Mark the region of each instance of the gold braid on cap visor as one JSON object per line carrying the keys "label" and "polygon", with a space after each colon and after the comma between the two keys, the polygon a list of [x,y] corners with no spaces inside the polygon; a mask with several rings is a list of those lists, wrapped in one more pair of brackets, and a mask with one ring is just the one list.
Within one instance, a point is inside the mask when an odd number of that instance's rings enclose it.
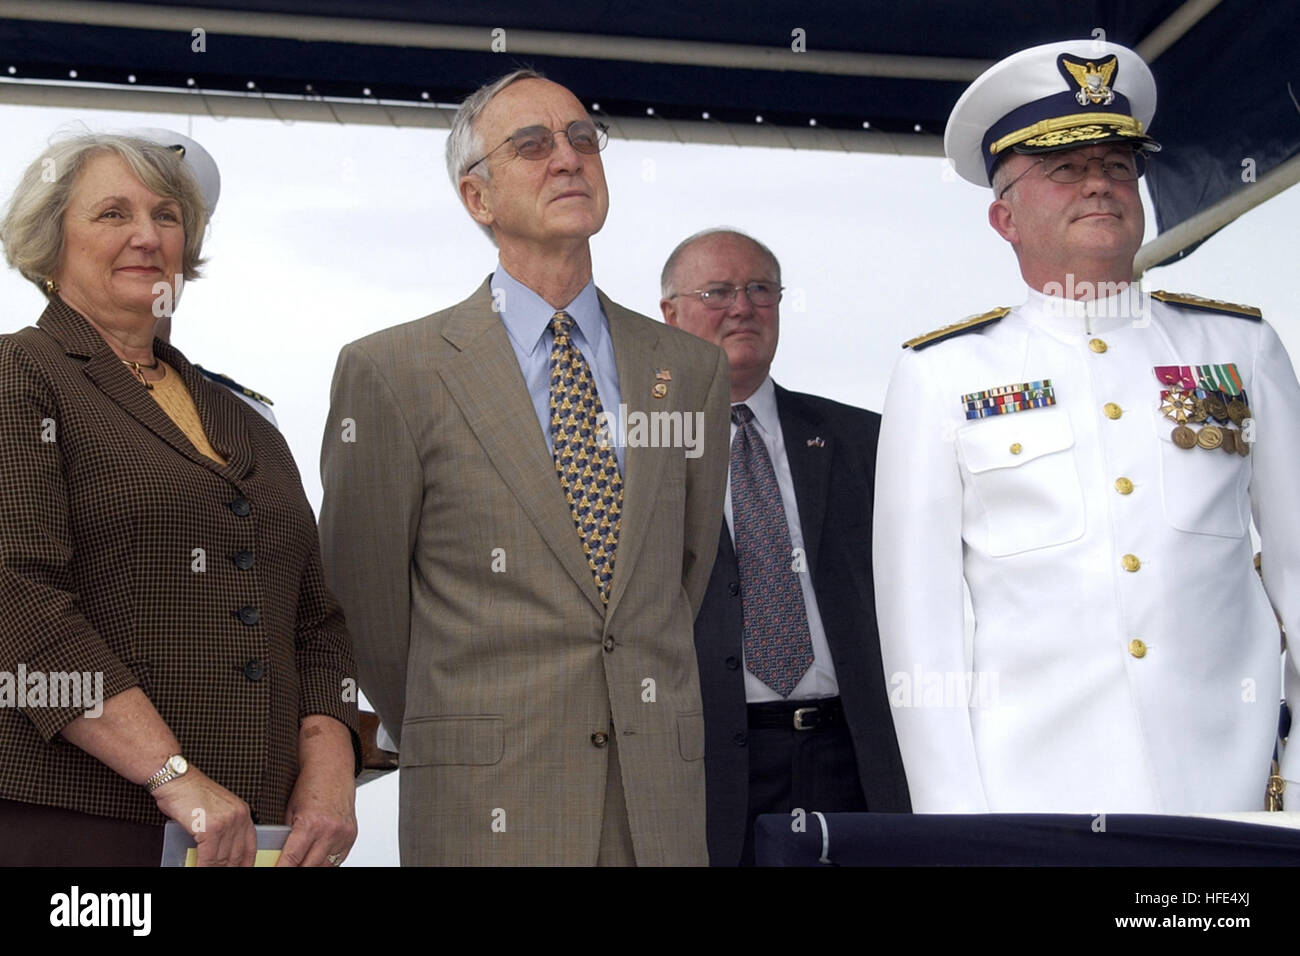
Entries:
{"label": "gold braid on cap visor", "polygon": [[990,153],[995,156],[1010,146],[1022,144],[1037,147],[1063,145],[1099,136],[1116,134],[1137,137],[1143,136],[1142,122],[1132,117],[1119,114],[1098,112],[1077,114],[1040,121],[1034,124],[1003,136],[990,145]]}

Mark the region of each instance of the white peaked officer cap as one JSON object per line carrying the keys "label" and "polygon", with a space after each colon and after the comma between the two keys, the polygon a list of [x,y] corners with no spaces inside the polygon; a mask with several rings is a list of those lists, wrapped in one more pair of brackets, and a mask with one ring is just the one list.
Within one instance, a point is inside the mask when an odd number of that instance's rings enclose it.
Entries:
{"label": "white peaked officer cap", "polygon": [[137,128],[126,131],[126,135],[148,140],[176,151],[183,159],[198,183],[209,219],[214,213],[220,193],[220,173],[215,161],[205,148],[189,137],[171,130],[160,128]]}
{"label": "white peaked officer cap", "polygon": [[958,100],[948,120],[944,141],[946,154],[959,175],[978,186],[990,186],[993,166],[1010,151],[1033,154],[1113,142],[1130,144],[1134,149],[1153,152],[1161,147],[1146,134],[1156,107],[1156,89],[1151,70],[1133,50],[1115,43],[1086,39],[1046,44],[1023,50],[1000,61],[977,78]]}

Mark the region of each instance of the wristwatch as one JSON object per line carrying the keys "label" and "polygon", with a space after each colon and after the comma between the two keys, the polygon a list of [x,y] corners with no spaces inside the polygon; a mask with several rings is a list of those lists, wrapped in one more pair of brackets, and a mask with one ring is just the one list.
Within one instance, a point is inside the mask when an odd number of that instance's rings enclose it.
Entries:
{"label": "wristwatch", "polygon": [[189,768],[188,761],[179,753],[168,758],[164,765],[144,782],[144,786],[147,792],[151,794],[163,785],[185,774]]}

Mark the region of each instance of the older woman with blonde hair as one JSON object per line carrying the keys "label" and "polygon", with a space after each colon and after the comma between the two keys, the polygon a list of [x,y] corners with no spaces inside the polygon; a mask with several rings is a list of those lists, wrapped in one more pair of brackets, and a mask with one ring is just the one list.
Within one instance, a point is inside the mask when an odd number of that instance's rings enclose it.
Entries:
{"label": "older woman with blonde hair", "polygon": [[164,821],[174,820],[195,834],[200,864],[247,865],[255,859],[255,822],[290,825],[281,864],[338,865],[355,840],[354,781],[358,751],[353,659],[342,611],[323,583],[315,523],[290,452],[277,430],[227,391],[210,383],[154,331],[187,280],[198,279],[207,216],[197,183],[180,150],[137,137],[86,134],[53,143],[25,172],[0,226],[6,258],[48,298],[37,325],[0,338],[0,668],[0,864],[158,864]]}

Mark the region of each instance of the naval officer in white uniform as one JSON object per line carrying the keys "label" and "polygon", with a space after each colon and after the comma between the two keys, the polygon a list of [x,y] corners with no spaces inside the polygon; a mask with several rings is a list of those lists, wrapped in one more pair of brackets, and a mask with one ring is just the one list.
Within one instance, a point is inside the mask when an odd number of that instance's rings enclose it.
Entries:
{"label": "naval officer in white uniform", "polygon": [[[1292,810],[1300,806],[1300,745],[1282,755],[1280,777],[1271,774],[1282,684],[1293,713],[1300,702],[1300,678],[1294,653],[1283,666],[1276,609],[1291,635],[1300,635],[1300,387],[1277,333],[1251,308],[1127,288],[1145,225],[1136,181],[1157,144],[1145,133],[1155,108],[1155,85],[1148,67],[1127,47],[1087,40],[1033,47],[995,65],[972,84],[953,109],[944,139],[947,154],[962,178],[995,190],[988,221],[1014,249],[1028,290],[1025,304],[989,313],[907,342],[890,381],[877,459],[873,556],[882,651],[900,749],[915,811],[1193,812],[1265,809],[1266,789],[1287,786]],[[963,636],[963,578],[970,588],[975,626],[970,661]],[[1262,540],[1262,584],[1252,564],[1251,517]]]}

